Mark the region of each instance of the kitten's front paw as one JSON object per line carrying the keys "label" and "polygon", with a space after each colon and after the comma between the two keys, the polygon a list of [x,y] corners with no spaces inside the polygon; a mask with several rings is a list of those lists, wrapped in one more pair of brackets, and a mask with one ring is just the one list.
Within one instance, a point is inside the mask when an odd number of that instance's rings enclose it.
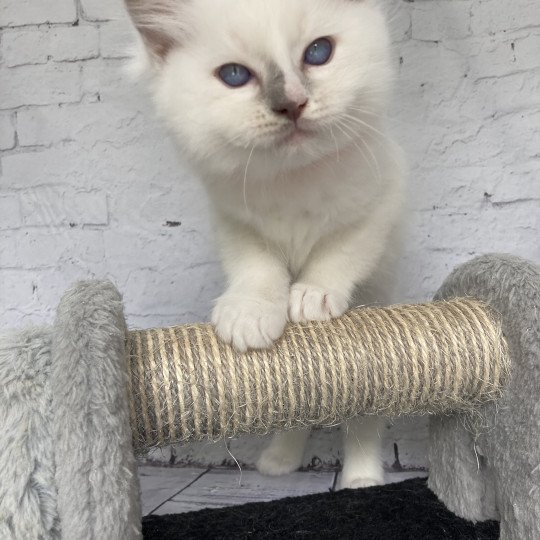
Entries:
{"label": "kitten's front paw", "polygon": [[276,303],[263,299],[248,297],[243,296],[226,294],[219,298],[212,314],[212,322],[215,326],[217,334],[222,341],[233,345],[240,353],[252,348],[267,348],[282,335],[287,321],[286,308],[280,303]]}
{"label": "kitten's front paw", "polygon": [[295,283],[290,289],[288,313],[290,322],[304,322],[313,320],[324,321],[341,316],[347,309],[348,305],[348,301],[346,297],[335,292],[308,284],[304,283]]}

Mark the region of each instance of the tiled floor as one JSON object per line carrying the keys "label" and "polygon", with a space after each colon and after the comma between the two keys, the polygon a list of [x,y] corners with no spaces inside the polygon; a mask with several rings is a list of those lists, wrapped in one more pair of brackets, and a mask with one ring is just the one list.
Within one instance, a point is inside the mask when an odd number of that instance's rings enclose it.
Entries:
{"label": "tiled floor", "polygon": [[[141,483],[143,514],[167,514],[187,512],[209,507],[213,508],[237,505],[249,502],[274,500],[290,496],[298,496],[330,490],[336,484],[339,472],[298,472],[282,477],[266,477],[253,470],[223,469],[168,468],[143,466],[138,469]],[[386,479],[387,483],[400,481],[404,479],[427,475],[422,471],[409,471],[411,472],[388,473]]]}

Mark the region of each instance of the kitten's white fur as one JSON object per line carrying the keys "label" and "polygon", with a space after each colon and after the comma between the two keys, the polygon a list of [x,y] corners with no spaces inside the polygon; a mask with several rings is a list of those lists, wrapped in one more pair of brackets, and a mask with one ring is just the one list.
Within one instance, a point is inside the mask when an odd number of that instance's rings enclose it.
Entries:
{"label": "kitten's white fur", "polygon": [[[281,334],[287,321],[325,320],[341,315],[352,302],[360,303],[387,302],[397,245],[403,176],[400,151],[386,134],[384,122],[387,95],[393,74],[389,52],[389,38],[384,17],[374,1],[327,0],[126,0],[133,18],[147,44],[147,65],[157,108],[175,134],[186,160],[193,166],[206,187],[214,211],[223,264],[229,283],[227,291],[218,299],[211,317],[219,336],[240,350],[270,346]],[[343,430],[345,456],[341,487],[356,487],[383,482],[377,420],[351,420]],[[308,430],[277,434],[258,462],[259,470],[268,474],[284,474],[301,466]],[[293,122],[273,112],[262,97],[269,66],[283,71],[286,95],[309,100],[297,125],[309,131],[309,135],[295,134]],[[302,68],[303,51],[313,40],[328,35],[336,42],[333,58],[325,66]],[[232,62],[246,65],[258,76],[243,88],[230,89],[214,75],[219,66]]]}

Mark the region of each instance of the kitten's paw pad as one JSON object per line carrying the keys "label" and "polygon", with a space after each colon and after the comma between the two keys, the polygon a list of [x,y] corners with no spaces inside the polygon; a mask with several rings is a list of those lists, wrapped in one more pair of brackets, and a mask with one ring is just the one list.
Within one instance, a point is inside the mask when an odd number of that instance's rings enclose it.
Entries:
{"label": "kitten's paw pad", "polygon": [[302,459],[303,455],[298,456],[287,453],[282,450],[269,447],[264,450],[256,464],[257,470],[262,474],[270,476],[279,476],[288,474],[300,468],[302,464]]}
{"label": "kitten's paw pad", "polygon": [[212,313],[212,323],[215,327],[218,337],[225,342],[231,344],[240,352],[244,352],[251,348],[256,349],[269,347],[282,335],[287,321],[286,312],[283,306],[264,299],[248,298],[225,294],[219,299]]}
{"label": "kitten's paw pad", "polygon": [[357,489],[383,485],[384,483],[381,479],[371,478],[353,478],[345,480],[342,479],[340,483],[339,489]]}
{"label": "kitten's paw pad", "polygon": [[324,321],[341,316],[347,310],[348,304],[348,299],[338,293],[326,289],[303,283],[295,283],[290,289],[288,313],[290,322],[304,322],[313,320]]}

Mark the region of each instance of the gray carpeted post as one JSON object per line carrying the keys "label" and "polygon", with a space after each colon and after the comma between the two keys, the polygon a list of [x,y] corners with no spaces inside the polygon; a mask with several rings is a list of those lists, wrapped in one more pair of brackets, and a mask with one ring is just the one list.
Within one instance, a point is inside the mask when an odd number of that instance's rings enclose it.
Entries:
{"label": "gray carpeted post", "polygon": [[118,540],[140,537],[140,515],[138,481],[131,443],[126,390],[125,338],[126,332],[121,295],[111,283],[102,281],[79,282],[65,294],[58,308],[53,334],[52,346],[53,356],[51,376],[53,423],[55,443],[56,484],[59,515],[62,529],[62,539]]}
{"label": "gray carpeted post", "polygon": [[437,299],[447,299],[460,296],[473,296],[485,301],[501,314],[505,336],[509,345],[512,362],[510,381],[499,401],[479,407],[475,414],[459,414],[432,417],[430,425],[430,467],[429,486],[448,507],[458,515],[474,521],[496,519],[501,521],[501,539],[531,540],[540,538],[540,271],[538,267],[521,259],[510,256],[487,255],[476,259],[456,269],[448,278],[437,294]]}
{"label": "gray carpeted post", "polygon": [[66,293],[60,304],[53,329],[32,329],[3,336],[0,340],[0,537],[4,540],[134,540],[141,537],[141,519],[138,478],[131,442],[126,391],[125,338],[126,332],[120,295],[109,281],[80,282]]}

